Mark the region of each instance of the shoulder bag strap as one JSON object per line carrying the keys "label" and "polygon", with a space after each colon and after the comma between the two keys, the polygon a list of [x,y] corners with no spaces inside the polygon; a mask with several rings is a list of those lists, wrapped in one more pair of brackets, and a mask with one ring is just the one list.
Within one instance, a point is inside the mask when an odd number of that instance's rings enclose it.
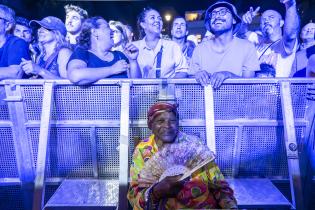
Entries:
{"label": "shoulder bag strap", "polygon": [[263,52],[258,59],[259,61],[261,57],[265,54],[267,50],[273,46],[273,45],[277,43],[282,39],[279,39],[269,45]]}
{"label": "shoulder bag strap", "polygon": [[159,52],[158,52],[156,60],[157,61],[156,64],[156,78],[161,78],[161,65],[162,55],[163,49],[163,45],[162,45]]}

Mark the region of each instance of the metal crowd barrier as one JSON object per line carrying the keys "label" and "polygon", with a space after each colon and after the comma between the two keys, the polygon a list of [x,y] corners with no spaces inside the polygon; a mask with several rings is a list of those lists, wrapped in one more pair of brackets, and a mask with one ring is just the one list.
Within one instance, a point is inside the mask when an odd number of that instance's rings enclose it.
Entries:
{"label": "metal crowd barrier", "polygon": [[[83,180],[85,184],[92,180],[101,180],[106,182],[90,197],[76,202],[101,202],[113,208],[117,206],[121,209],[128,209],[126,195],[128,184],[128,173],[134,146],[134,139],[147,137],[151,134],[146,124],[146,114],[149,107],[158,100],[173,100],[179,104],[180,126],[182,131],[200,136],[217,155],[217,162],[224,175],[228,178],[266,178],[276,184],[286,184],[290,192],[288,196],[293,208],[302,209],[307,205],[306,201],[314,174],[314,132],[315,96],[314,79],[228,79],[219,89],[214,90],[209,86],[204,88],[191,79],[181,80],[102,80],[90,86],[75,86],[65,80],[9,80],[0,82],[0,209],[43,209],[46,203],[46,209],[58,209],[58,206],[47,206],[47,201],[64,180]],[[56,201],[61,198],[52,196]]]}

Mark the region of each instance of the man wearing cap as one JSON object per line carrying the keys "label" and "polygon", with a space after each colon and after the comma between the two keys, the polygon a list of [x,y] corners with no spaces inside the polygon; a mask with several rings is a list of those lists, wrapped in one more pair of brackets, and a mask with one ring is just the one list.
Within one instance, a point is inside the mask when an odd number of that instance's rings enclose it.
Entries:
{"label": "man wearing cap", "polygon": [[247,40],[243,40],[233,36],[237,31],[240,25],[241,21],[240,17],[237,14],[236,8],[230,3],[223,1],[218,1],[208,8],[205,14],[205,28],[213,34],[213,38],[201,43],[195,49],[191,61],[189,73],[195,76],[196,80],[203,85],[211,84],[214,88],[218,88],[226,78],[231,78],[246,77],[244,78],[254,77],[255,71],[259,70],[259,65],[254,45]]}
{"label": "man wearing cap", "polygon": [[69,4],[71,5],[67,5],[63,8],[65,8],[66,15],[65,24],[67,31],[66,40],[73,46],[74,46],[78,43],[77,42],[76,38],[80,35],[81,31],[81,27],[83,22],[87,17],[88,19],[88,15],[87,11],[78,6],[73,5]]}
{"label": "man wearing cap", "polygon": [[27,60],[23,59],[21,66],[22,70],[28,75],[32,75],[32,78],[54,79],[67,78],[66,66],[72,52],[69,48],[70,48],[69,43],[65,40],[66,30],[64,23],[58,18],[53,16],[48,16],[39,21],[40,20],[32,20],[29,24],[39,27],[38,32],[37,40],[39,48],[41,52],[35,62],[31,60]]}
{"label": "man wearing cap", "polygon": [[[273,69],[275,77],[289,77],[291,72],[292,65],[295,57],[295,53],[297,48],[297,41],[299,26],[299,17],[297,11],[296,4],[296,0],[280,0],[281,3],[283,3],[286,9],[285,22],[282,18],[281,14],[274,10],[267,10],[263,12],[260,21],[260,28],[262,33],[262,37],[258,35],[258,41],[255,43],[260,64],[262,72],[265,69]],[[255,9],[251,8],[248,12],[244,14],[242,18],[244,23],[242,29],[242,33],[245,33],[247,38],[251,36],[253,32],[247,32],[247,25],[251,24],[252,21],[255,16],[258,15],[259,8]]]}
{"label": "man wearing cap", "polygon": [[0,80],[7,79],[13,79],[22,78],[23,74],[19,65],[23,58],[28,59],[30,58],[27,44],[24,40],[14,36],[10,34],[10,32],[14,26],[15,22],[15,12],[10,8],[4,5],[0,5]]}
{"label": "man wearing cap", "polygon": [[[136,147],[133,155],[132,164],[130,171],[131,182],[127,197],[134,210],[150,209],[164,209],[168,210],[179,209],[237,209],[236,201],[233,195],[233,191],[225,180],[220,170],[213,160],[200,169],[195,172],[190,178],[180,181],[181,175],[173,176],[167,176],[153,183],[141,182],[146,177],[146,172],[150,172],[159,168],[158,163],[163,161],[164,169],[171,170],[174,165],[173,159],[178,166],[187,166],[185,163],[192,161],[189,154],[202,154],[207,157],[213,157],[213,154],[207,146],[197,136],[189,135],[179,131],[179,117],[176,105],[165,102],[158,102],[150,107],[148,114],[148,126],[153,134],[148,138],[140,142]],[[169,160],[169,165],[165,166],[167,162],[165,159]],[[154,159],[156,164],[150,164]],[[187,159],[181,163],[182,159]],[[166,154],[166,158],[163,154]],[[181,172],[176,174],[182,174]]]}

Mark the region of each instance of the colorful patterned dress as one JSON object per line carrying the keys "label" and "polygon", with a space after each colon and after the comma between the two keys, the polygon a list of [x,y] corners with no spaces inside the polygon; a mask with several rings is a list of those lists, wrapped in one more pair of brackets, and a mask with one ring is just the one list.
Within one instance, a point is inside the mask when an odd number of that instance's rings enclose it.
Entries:
{"label": "colorful patterned dress", "polygon": [[[166,209],[170,210],[177,209],[183,209],[192,208],[190,209],[221,208],[226,209],[237,208],[236,200],[233,195],[233,191],[225,180],[217,165],[212,161],[204,167],[193,174],[190,180],[186,182],[176,198],[169,198],[160,201],[159,209]],[[145,162],[151,158],[154,154],[158,152],[158,147],[154,139],[156,138],[152,135],[148,138],[139,143],[135,149],[133,156],[133,162],[130,171],[130,177],[131,179],[130,186],[127,197],[134,210],[140,210],[145,209],[146,205],[145,196],[145,192],[149,189],[144,187],[140,187],[138,180],[141,170],[145,167]],[[185,134],[180,131],[174,143],[179,143],[185,141],[201,141],[198,137]]]}

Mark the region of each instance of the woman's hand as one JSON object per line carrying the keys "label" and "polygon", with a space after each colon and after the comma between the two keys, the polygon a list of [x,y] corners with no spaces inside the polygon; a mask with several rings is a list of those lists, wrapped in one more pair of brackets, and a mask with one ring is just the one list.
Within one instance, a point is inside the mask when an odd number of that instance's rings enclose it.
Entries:
{"label": "woman's hand", "polygon": [[22,57],[22,62],[20,64],[21,68],[25,73],[29,75],[29,74],[38,75],[41,73],[39,72],[43,69],[38,65],[34,63],[34,62],[30,60],[26,60],[23,58]]}
{"label": "woman's hand", "polygon": [[139,52],[138,48],[134,45],[131,43],[127,43],[124,49],[124,52],[126,56],[127,56],[130,61],[135,60],[137,59]]}
{"label": "woman's hand", "polygon": [[121,60],[117,61],[114,65],[113,63],[112,70],[112,74],[119,74],[121,73],[129,70],[129,64],[125,61],[127,60]]}
{"label": "woman's hand", "polygon": [[167,198],[176,197],[179,192],[183,186],[184,185],[184,181],[179,181],[179,180],[182,176],[183,175],[179,175],[175,176],[170,176],[163,179],[162,181],[155,185],[153,189],[152,190],[153,197],[158,200],[162,198]]}

